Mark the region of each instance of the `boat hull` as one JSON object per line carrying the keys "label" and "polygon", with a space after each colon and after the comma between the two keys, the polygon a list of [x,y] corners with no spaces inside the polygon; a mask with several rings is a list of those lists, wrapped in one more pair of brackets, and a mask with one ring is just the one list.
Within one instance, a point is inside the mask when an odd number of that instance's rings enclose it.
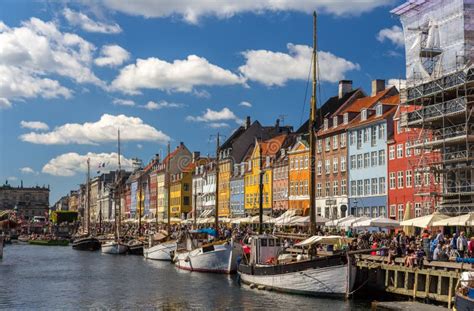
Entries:
{"label": "boat hull", "polygon": [[214,273],[218,273],[229,274],[237,272],[237,259],[242,256],[242,249],[241,245],[230,242],[228,243],[213,246],[212,250],[207,247],[201,247],[191,251],[178,252],[175,257],[175,264],[177,268],[190,271]]}
{"label": "boat hull", "polygon": [[30,240],[29,239],[28,244],[32,245],[45,246],[67,246],[69,245],[69,241],[67,240]]}
{"label": "boat hull", "polygon": [[173,256],[176,251],[177,247],[177,242],[173,241],[174,242],[167,242],[159,244],[149,248],[145,248],[143,251],[145,259],[157,260],[166,261],[171,261],[173,260]]}
{"label": "boat hull", "polygon": [[456,311],[472,311],[474,308],[474,300],[469,298],[469,297],[457,293],[456,296],[455,301],[455,305]]}
{"label": "boat hull", "polygon": [[[354,284],[356,273],[356,269],[349,265],[336,260],[333,264],[323,264],[321,267],[316,264],[311,267],[310,262],[304,262],[285,265],[280,265],[285,269],[273,269],[274,273],[269,273],[272,269],[246,266],[242,264],[239,268],[240,279],[244,284],[260,286],[264,286],[267,289],[288,293],[305,295],[329,297],[345,297],[350,293]],[[298,265],[304,267],[299,269]],[[289,266],[294,264],[294,268]]]}
{"label": "boat hull", "polygon": [[77,239],[73,242],[72,247],[72,248],[76,250],[89,251],[96,251],[100,249],[101,249],[101,244],[99,240],[95,238],[80,238],[82,239]]}
{"label": "boat hull", "polygon": [[110,242],[102,245],[101,250],[102,253],[107,254],[116,254],[114,255],[122,254],[126,254],[126,253],[128,250],[128,246],[124,244],[114,242]]}
{"label": "boat hull", "polygon": [[143,245],[129,245],[128,248],[128,253],[132,255],[144,256],[144,249]]}

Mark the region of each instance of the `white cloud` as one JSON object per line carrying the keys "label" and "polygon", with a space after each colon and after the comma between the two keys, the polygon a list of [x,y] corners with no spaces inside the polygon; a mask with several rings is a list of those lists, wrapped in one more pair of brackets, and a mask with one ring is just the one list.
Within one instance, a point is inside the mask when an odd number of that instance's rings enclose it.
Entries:
{"label": "white cloud", "polygon": [[0,98],[0,109],[5,108],[10,108],[12,105],[10,101],[6,98]]}
{"label": "white cloud", "polygon": [[[90,167],[93,169],[98,167],[102,162],[107,164],[102,170],[106,171],[118,169],[118,153],[92,153],[90,152],[84,155],[73,152],[69,152],[58,156],[52,159],[42,167],[42,172],[48,174],[56,176],[63,176],[67,177],[76,175],[78,173],[83,173],[87,172],[87,159],[90,159]],[[132,170],[132,160],[128,159],[121,155],[120,160],[122,169],[128,170]]]}
{"label": "white cloud", "polygon": [[44,130],[48,130],[49,128],[49,127],[46,123],[38,121],[23,121],[23,119],[20,123],[20,125],[22,128],[26,128],[34,130],[40,130],[38,131]]}
{"label": "white cloud", "polygon": [[203,98],[208,99],[212,96],[211,95],[208,91],[204,90],[198,90],[194,89],[193,91],[193,95],[194,95],[199,98]]}
{"label": "white cloud", "polygon": [[75,12],[68,8],[63,9],[63,14],[67,21],[72,25],[81,27],[84,31],[91,32],[101,33],[112,34],[120,33],[122,30],[119,25],[115,23],[113,24],[109,24],[92,20],[86,15],[80,12]]}
{"label": "white cloud", "polygon": [[165,101],[161,101],[157,103],[152,101],[149,101],[146,105],[142,106],[144,108],[150,110],[159,110],[165,108],[181,108],[185,106],[184,104],[178,103],[169,102]]}
{"label": "white cloud", "polygon": [[116,98],[113,100],[113,104],[115,105],[124,106],[135,106],[135,102],[133,100],[125,99],[120,99]]}
{"label": "white cloud", "polygon": [[398,90],[403,89],[406,87],[406,80],[404,79],[388,79],[387,83],[387,87],[395,86]]}
{"label": "white cloud", "polygon": [[[246,62],[243,66],[239,67],[239,70],[247,79],[259,82],[268,86],[283,86],[288,80],[307,80],[310,68],[312,53],[312,48],[305,45],[296,45],[289,43],[287,46],[289,53],[276,52],[265,50],[250,50],[243,52]],[[336,82],[344,78],[346,72],[360,69],[359,65],[343,58],[338,57],[329,52],[322,52],[318,52],[319,64],[319,77],[322,81],[331,82]]]}
{"label": "white cloud", "polygon": [[94,61],[97,66],[109,66],[111,67],[118,66],[122,64],[129,59],[130,55],[128,51],[117,45],[106,45],[102,47],[102,48],[100,53],[101,57],[95,59]]}
{"label": "white cloud", "polygon": [[237,117],[229,108],[225,107],[220,111],[215,111],[209,108],[207,108],[205,112],[200,116],[187,116],[186,121],[201,122],[207,123],[207,125],[214,128],[222,127],[226,127],[229,125],[223,121],[234,121],[237,123],[242,123],[242,120]]}
{"label": "white cloud", "polygon": [[250,102],[246,101],[242,101],[239,105],[239,106],[251,108],[252,106],[252,104]]}
{"label": "white cloud", "polygon": [[37,172],[33,169],[30,167],[22,167],[21,169],[20,167],[20,172],[23,174],[37,174]]}
{"label": "white cloud", "polygon": [[377,40],[381,42],[385,42],[383,41],[388,40],[390,41],[394,44],[400,47],[404,46],[404,36],[402,28],[400,26],[394,25],[393,27],[380,30],[378,34],[377,35]]}
{"label": "white cloud", "polygon": [[19,179],[15,176],[10,176],[6,178],[8,179],[6,180],[11,181],[15,181]]}
{"label": "white cloud", "polygon": [[137,59],[136,63],[128,65],[122,69],[119,74],[112,83],[112,87],[117,90],[131,94],[135,94],[139,93],[139,89],[157,89],[166,91],[187,92],[191,92],[195,86],[203,86],[244,84],[245,80],[242,77],[235,74],[230,71],[209,63],[207,59],[194,55],[190,55],[184,60],[175,60],[171,63],[157,58]]}
{"label": "white cloud", "polygon": [[58,127],[51,131],[46,133],[38,133],[32,132],[19,136],[22,141],[38,144],[50,145],[57,144],[97,144],[109,142],[115,142],[117,139],[117,130],[121,129],[121,141],[151,141],[160,143],[164,143],[170,140],[170,137],[153,127],[144,123],[139,117],[130,117],[123,115],[113,115],[105,114],[96,122],[87,122],[83,124],[73,123],[68,123]]}
{"label": "white cloud", "polygon": [[21,26],[12,28],[6,27],[1,27],[0,36],[0,97],[6,100],[38,97],[49,98],[61,97],[69,98],[72,92],[57,81],[47,77],[49,75],[59,76],[68,78],[77,83],[91,83],[105,88],[105,83],[95,76],[91,68],[95,46],[74,33],[61,32],[54,22],[45,22],[37,18],[32,18],[27,21],[22,22]]}
{"label": "white cloud", "polygon": [[202,16],[215,16],[219,18],[228,18],[240,13],[257,13],[291,11],[301,12],[310,14],[315,10],[322,13],[326,13],[336,15],[358,15],[364,12],[367,12],[377,7],[388,5],[394,3],[394,0],[360,0],[352,1],[349,5],[346,1],[336,0],[321,0],[317,1],[313,0],[250,0],[228,1],[201,1],[191,0],[169,1],[143,0],[126,1],[118,0],[105,0],[104,4],[110,8],[125,13],[133,15],[139,15],[149,18],[159,18],[173,16],[178,16],[184,19],[187,23],[197,24]]}

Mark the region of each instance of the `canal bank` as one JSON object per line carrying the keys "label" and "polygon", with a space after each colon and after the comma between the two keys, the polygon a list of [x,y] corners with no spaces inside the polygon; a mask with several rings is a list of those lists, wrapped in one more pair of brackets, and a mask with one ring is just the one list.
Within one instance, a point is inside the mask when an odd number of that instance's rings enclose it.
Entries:
{"label": "canal bank", "polygon": [[249,310],[261,309],[288,310],[294,309],[303,310],[370,310],[370,301],[350,301],[314,298],[281,294],[273,292],[253,290],[246,286],[239,287],[236,276],[231,276],[197,273],[178,270],[171,263],[146,260],[139,256],[116,256],[104,255],[99,252],[78,252],[69,247],[60,248],[47,246],[41,247],[26,245],[8,245],[5,250],[5,257],[0,263],[0,309],[86,309],[90,308],[101,309],[138,309],[153,308],[177,310],[199,309],[204,310],[214,309]]}

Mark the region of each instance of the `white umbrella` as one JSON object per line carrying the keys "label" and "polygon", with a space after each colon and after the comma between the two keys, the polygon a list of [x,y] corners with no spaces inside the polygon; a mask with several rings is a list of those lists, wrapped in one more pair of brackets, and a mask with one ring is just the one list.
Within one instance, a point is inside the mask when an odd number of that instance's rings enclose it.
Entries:
{"label": "white umbrella", "polygon": [[361,221],[356,222],[353,226],[354,228],[369,227],[390,228],[395,228],[400,227],[400,225],[399,221],[398,221],[383,217],[376,217],[378,218],[373,218]]}
{"label": "white umbrella", "polygon": [[333,235],[331,236],[313,236],[307,239],[296,244],[294,245],[297,246],[308,246],[316,243],[323,244],[330,244],[328,245],[338,244],[348,240],[344,237]]}
{"label": "white umbrella", "polygon": [[435,213],[433,214],[424,216],[411,219],[400,222],[401,227],[402,226],[406,226],[424,228],[433,226],[433,223],[442,220],[449,218],[449,216],[441,214]]}
{"label": "white umbrella", "polygon": [[[318,216],[320,215],[316,216],[316,224],[319,225],[325,225],[325,223],[329,221],[329,219],[322,216]],[[308,224],[309,222],[309,216],[307,216],[308,218]]]}
{"label": "white umbrella", "polygon": [[343,221],[339,222],[337,226],[342,228],[342,227],[346,228],[351,227],[355,224],[362,221],[368,220],[370,218],[363,216],[359,217],[355,217],[347,219]]}
{"label": "white umbrella", "polygon": [[[258,224],[259,222],[259,215],[251,217],[251,221],[250,222],[254,224]],[[266,215],[262,215],[262,220],[263,222],[267,221],[271,219],[272,218]]]}
{"label": "white umbrella", "polygon": [[339,226],[339,224],[345,221],[350,220],[355,218],[355,216],[353,215],[349,215],[347,216],[342,218],[329,221],[328,220],[325,224],[325,226],[330,227],[335,227]]}
{"label": "white umbrella", "polygon": [[433,226],[474,226],[474,213],[467,213],[469,214],[459,215],[461,216],[452,217],[440,220],[433,223]]}

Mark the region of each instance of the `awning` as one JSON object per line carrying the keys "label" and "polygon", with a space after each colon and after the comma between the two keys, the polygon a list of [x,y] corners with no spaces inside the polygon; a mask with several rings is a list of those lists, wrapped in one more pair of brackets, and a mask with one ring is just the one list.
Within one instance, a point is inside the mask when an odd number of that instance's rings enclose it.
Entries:
{"label": "awning", "polygon": [[325,226],[330,227],[337,227],[343,222],[356,218],[354,215],[350,215],[343,218],[333,220],[325,222]]}
{"label": "awning", "polygon": [[435,213],[433,214],[424,216],[411,219],[402,221],[400,224],[402,226],[407,226],[423,228],[429,227],[433,226],[433,223],[442,220],[449,218],[449,216],[441,214]]}
{"label": "awning", "polygon": [[467,213],[469,214],[459,215],[461,216],[452,217],[440,220],[433,223],[433,226],[474,226],[474,213]]}
{"label": "awning", "polygon": [[398,221],[383,217],[376,217],[378,218],[373,218],[362,221],[359,221],[354,224],[353,225],[354,228],[361,228],[365,227],[366,228],[370,227],[389,228],[396,228],[400,227],[400,223]]}
{"label": "awning", "polygon": [[[259,222],[259,215],[251,217],[251,223],[256,224],[260,223]],[[264,223],[269,220],[272,218],[266,215],[262,215],[262,220]]]}
{"label": "awning", "polygon": [[252,217],[246,217],[242,218],[238,218],[231,221],[232,224],[238,224],[251,223],[252,221]]}
{"label": "awning", "polygon": [[345,220],[338,223],[338,227],[345,228],[351,227],[355,224],[359,222],[365,221],[369,219],[368,217],[363,216],[361,217],[355,217],[349,218]]}
{"label": "awning", "polygon": [[347,238],[339,236],[333,235],[331,236],[312,236],[309,238],[299,243],[295,244],[295,246],[303,247],[305,246],[309,246],[315,244],[326,244],[331,245],[344,243],[344,241],[347,245],[348,240]]}

